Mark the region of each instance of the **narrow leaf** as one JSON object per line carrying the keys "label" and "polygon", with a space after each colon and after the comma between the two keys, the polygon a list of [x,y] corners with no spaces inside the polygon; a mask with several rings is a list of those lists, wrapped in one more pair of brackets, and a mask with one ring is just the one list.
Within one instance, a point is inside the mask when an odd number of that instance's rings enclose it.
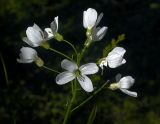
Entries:
{"label": "narrow leaf", "polygon": [[94,121],[96,116],[97,110],[97,106],[95,105],[92,110],[89,117],[87,124],[92,124]]}

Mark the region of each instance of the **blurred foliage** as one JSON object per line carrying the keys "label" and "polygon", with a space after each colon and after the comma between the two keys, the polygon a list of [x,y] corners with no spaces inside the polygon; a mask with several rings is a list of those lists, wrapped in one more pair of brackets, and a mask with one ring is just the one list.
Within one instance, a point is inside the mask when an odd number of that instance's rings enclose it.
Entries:
{"label": "blurred foliage", "polygon": [[[136,82],[132,90],[138,92],[139,96],[137,99],[128,96],[118,91],[111,91],[106,88],[83,107],[73,113],[70,124],[83,124],[87,122],[90,112],[95,104],[97,105],[97,111],[94,123],[109,124],[160,124],[160,114],[159,110],[160,100],[160,82],[160,75],[159,71],[160,65],[159,51],[160,45],[160,7],[159,9],[160,1],[158,0],[97,0],[75,0],[77,1],[71,0],[27,0],[1,0],[0,3],[0,34],[1,38],[0,43],[0,52],[4,60],[8,74],[9,82],[9,87],[7,87],[2,63],[0,63],[0,123],[5,124],[22,124],[32,124],[36,123],[43,124],[60,124],[63,119],[65,108],[70,97],[70,84],[68,84],[61,86],[56,85],[54,80],[55,74],[42,69],[37,68],[34,64],[19,64],[15,61],[19,54],[19,50],[22,45],[27,46],[21,39],[25,34],[26,28],[35,22],[41,27],[48,26],[55,16],[60,15],[60,33],[64,35],[66,39],[70,41],[74,44],[78,44],[77,49],[81,48],[85,39],[85,30],[82,25],[82,17],[83,11],[90,7],[95,8],[99,13],[104,11],[104,16],[100,25],[104,25],[108,26],[108,31],[106,36],[102,41],[94,43],[88,51],[84,62],[95,61],[97,57],[101,57],[104,49],[111,39],[114,44],[116,44],[117,39],[114,39],[120,34],[125,34],[125,40],[117,45],[122,46],[127,50],[125,57],[128,63],[116,69],[112,69],[106,68],[102,79],[98,76],[92,76],[92,80],[94,80],[95,89],[102,85],[104,81],[110,79],[115,82],[114,77],[117,73],[122,73],[122,75],[131,75],[136,78]],[[40,48],[37,48],[39,54],[44,60],[46,64],[50,67],[56,66],[56,68],[60,68],[60,61],[63,59],[54,54],[53,54]],[[61,46],[65,44],[51,40],[50,44],[54,47],[70,54],[71,50],[68,46]],[[79,88],[77,102],[74,106],[90,95]]]}

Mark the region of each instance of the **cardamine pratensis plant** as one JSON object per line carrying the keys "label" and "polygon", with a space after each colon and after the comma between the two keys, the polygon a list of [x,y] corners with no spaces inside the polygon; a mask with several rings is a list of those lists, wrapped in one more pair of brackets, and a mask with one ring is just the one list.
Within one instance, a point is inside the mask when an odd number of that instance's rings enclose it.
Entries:
{"label": "cardamine pratensis plant", "polygon": [[[67,105],[65,114],[63,124],[66,124],[72,112],[82,106],[92,98],[105,87],[106,87],[109,81],[106,81],[102,86],[98,88],[94,91],[94,87],[90,78],[89,79],[89,75],[97,73],[101,68],[101,72],[103,72],[104,67],[116,68],[126,63],[126,61],[123,57],[126,51],[123,47],[115,47],[119,42],[124,39],[124,35],[119,36],[117,40],[113,39],[111,43],[104,49],[103,53],[103,57],[96,62],[86,63],[88,64],[80,65],[81,61],[84,56],[86,51],[90,46],[94,42],[102,40],[106,33],[108,28],[106,26],[100,27],[98,25],[103,17],[103,13],[98,15],[96,10],[92,8],[88,8],[87,10],[83,12],[83,25],[86,30],[86,38],[83,49],[81,51],[77,51],[77,50],[73,44],[63,38],[63,37],[58,31],[58,16],[53,19],[55,20],[51,23],[49,28],[45,28],[44,31],[37,25],[35,24],[32,26],[27,28],[26,32],[26,36],[21,39],[31,47],[22,47],[20,50],[19,59],[17,59],[17,62],[22,63],[35,63],[39,67],[47,69],[57,74],[55,81],[58,85],[63,85],[68,83],[71,87],[72,97]],[[42,47],[48,50],[50,50],[60,55],[65,58],[61,63],[61,68],[63,68],[65,72],[59,72],[44,65],[44,61],[40,58],[35,49],[32,49],[35,47]],[[134,84],[135,80],[132,76],[127,76],[121,77],[121,75],[117,74],[115,83],[109,83],[111,84],[107,87],[112,90],[119,90],[128,95],[133,97],[137,97],[137,93],[128,90]],[[54,39],[60,42],[65,42],[73,48],[74,53],[72,57],[65,54],[50,47],[48,42],[50,39]],[[75,107],[73,107],[73,104],[76,100],[77,84],[79,83],[82,89],[86,92],[93,92],[88,98],[81,103]],[[93,122],[93,117],[91,117],[97,109],[94,108],[91,113],[91,115],[89,118],[89,122]]]}

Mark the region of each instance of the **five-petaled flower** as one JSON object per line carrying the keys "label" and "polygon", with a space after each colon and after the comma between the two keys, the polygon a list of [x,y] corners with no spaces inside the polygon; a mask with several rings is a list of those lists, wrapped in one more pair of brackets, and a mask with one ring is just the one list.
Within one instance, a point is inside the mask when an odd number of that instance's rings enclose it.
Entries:
{"label": "five-petaled flower", "polygon": [[20,52],[19,56],[21,58],[17,59],[17,62],[22,63],[30,63],[35,62],[37,65],[38,66],[40,67],[43,66],[44,63],[42,59],[38,57],[36,50],[32,49],[34,48],[27,47],[23,47],[20,49],[21,53]]}
{"label": "five-petaled flower", "polygon": [[122,78],[118,81],[116,82],[118,83],[114,83],[110,84],[109,89],[114,90],[119,89],[124,93],[133,97],[137,97],[137,93],[132,91],[127,90],[132,86],[133,86],[133,85],[135,81],[136,80],[131,77],[133,76],[126,76]]}
{"label": "five-petaled flower", "polygon": [[47,38],[46,34],[48,33],[43,32],[38,25],[34,24],[32,27],[28,27],[26,31],[26,33],[27,37],[23,37],[23,39],[21,39],[29,45],[33,47],[37,47],[42,45],[47,39]]}
{"label": "five-petaled flower", "polygon": [[101,68],[102,70],[104,65],[105,66],[107,67],[107,65],[111,68],[115,68],[120,66],[126,63],[126,61],[123,57],[126,51],[124,48],[120,47],[115,47],[108,55],[106,58],[103,58],[99,65]]}
{"label": "five-petaled flower", "polygon": [[57,75],[56,79],[56,83],[60,85],[66,84],[67,83],[75,79],[76,78],[80,84],[83,89],[87,92],[92,92],[94,88],[93,87],[92,81],[86,75],[94,74],[98,72],[99,68],[98,67],[95,63],[90,63],[83,65],[79,67],[78,68],[77,64],[66,59],[64,59],[61,63],[61,67],[66,70],[68,70]]}

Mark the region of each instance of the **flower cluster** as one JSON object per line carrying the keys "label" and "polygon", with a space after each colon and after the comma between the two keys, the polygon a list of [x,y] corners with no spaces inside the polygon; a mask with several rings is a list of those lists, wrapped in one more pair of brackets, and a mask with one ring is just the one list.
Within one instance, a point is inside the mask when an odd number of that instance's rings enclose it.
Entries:
{"label": "flower cluster", "polygon": [[[21,39],[31,47],[21,47],[20,51],[19,59],[17,59],[17,62],[22,63],[30,63],[35,62],[39,67],[43,67],[44,66],[44,62],[43,61],[38,55],[35,49],[32,48],[38,47],[42,47],[46,49],[49,49],[67,58],[61,62],[61,67],[66,70],[65,71],[61,73],[59,73],[56,77],[56,83],[60,85],[62,85],[74,80],[78,81],[81,87],[87,92],[92,92],[94,89],[94,87],[91,80],[88,76],[88,75],[95,74],[99,71],[99,67],[103,70],[105,65],[105,67],[116,68],[126,63],[126,61],[123,57],[126,51],[124,48],[120,47],[115,47],[108,55],[108,56],[101,59],[98,65],[95,63],[90,63],[79,66],[80,63],[85,51],[93,42],[102,40],[104,37],[107,31],[108,27],[105,26],[101,27],[98,26],[103,16],[103,13],[98,14],[96,10],[92,8],[90,8],[83,12],[83,25],[86,30],[86,40],[84,44],[84,49],[80,52],[78,54],[75,48],[70,42],[66,41],[62,35],[58,33],[58,16],[53,19],[55,20],[51,22],[50,27],[43,30],[37,25],[35,24],[32,26],[27,28],[26,32],[26,36]],[[132,92],[128,90],[134,83],[135,80],[130,76],[126,76],[118,80],[117,79],[115,83],[110,84],[109,89],[114,90],[119,89],[123,92],[131,96],[136,97],[137,97],[137,93],[136,92]],[[47,41],[54,39],[60,42],[63,41],[68,43],[75,51],[76,55],[75,55],[77,59],[75,60],[58,51],[51,49],[49,44]]]}

